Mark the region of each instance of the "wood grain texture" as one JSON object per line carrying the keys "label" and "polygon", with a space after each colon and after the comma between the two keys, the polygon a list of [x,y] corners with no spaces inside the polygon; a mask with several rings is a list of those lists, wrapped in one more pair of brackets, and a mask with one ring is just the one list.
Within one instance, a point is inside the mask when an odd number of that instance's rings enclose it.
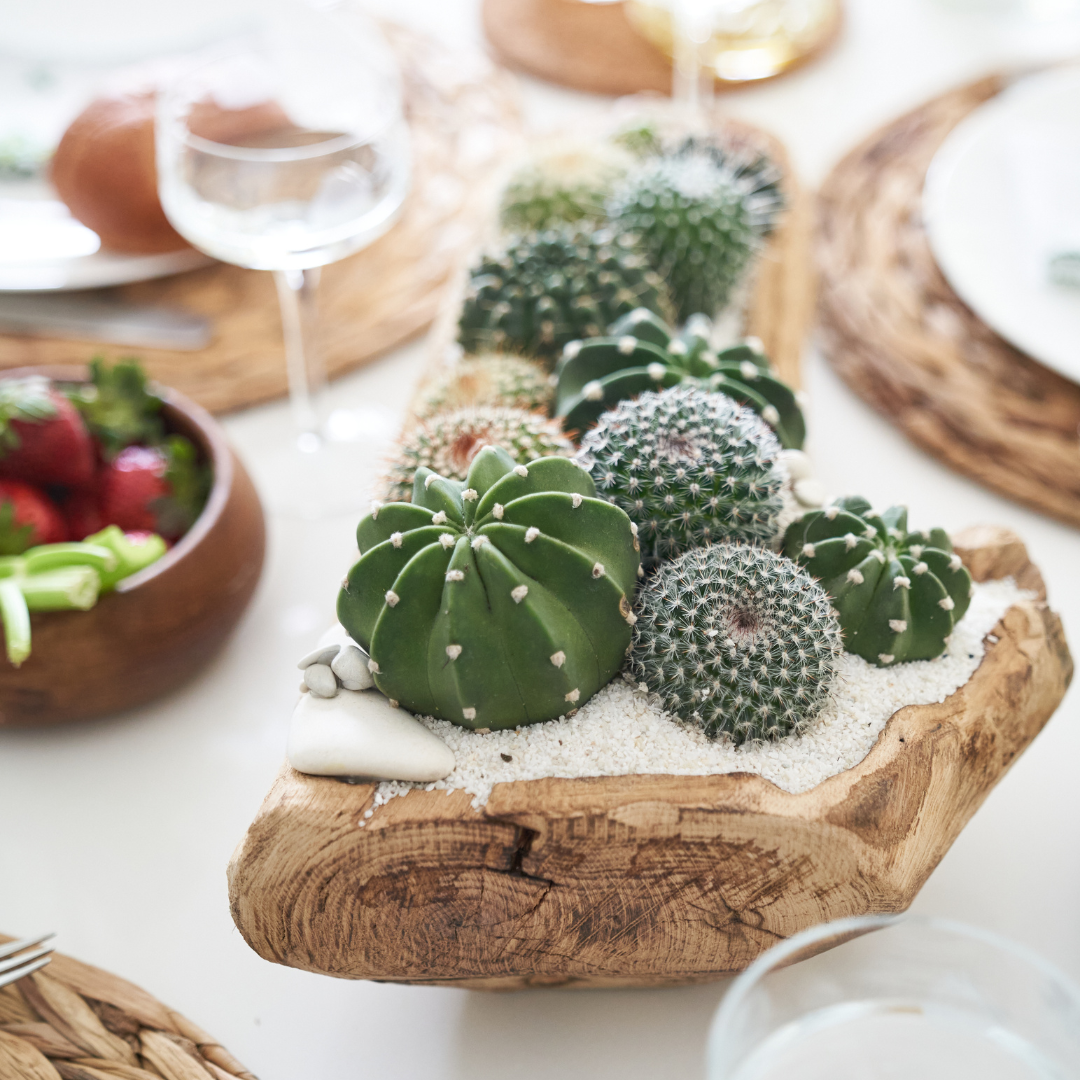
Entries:
{"label": "wood grain texture", "polygon": [[[646,91],[669,94],[672,86],[672,65],[669,57],[635,28],[627,14],[625,3],[589,3],[576,0],[482,0],[482,18],[485,34],[501,63],[552,82],[593,93],[624,95]],[[823,35],[820,43],[780,75],[800,67],[832,44],[841,30],[840,12]],[[726,82],[718,78],[715,82],[717,89],[734,89],[746,86],[746,82]],[[757,78],[751,86],[767,80]]]}
{"label": "wood grain texture", "polygon": [[[490,212],[491,181],[499,165],[517,145],[521,130],[513,79],[479,55],[457,53],[428,38],[391,26],[387,30],[401,62],[413,146],[414,183],[399,222],[372,246],[323,270],[319,294],[323,354],[331,377],[356,368],[423,331],[433,319],[445,287],[479,239]],[[199,352],[137,349],[152,376],[218,414],[284,395],[287,391],[281,323],[272,275],[216,263],[211,267],[168,278],[121,287],[114,293],[131,302],[185,307],[212,319],[215,340]],[[134,351],[87,342],[3,335],[0,339],[0,368],[85,361],[97,351],[113,357]]]}
{"label": "wood grain texture", "polygon": [[994,76],[946,93],[879,130],[841,161],[824,184],[819,199],[818,253],[822,339],[827,357],[851,388],[932,456],[999,493],[1070,524],[1080,525],[1080,387],[1037,363],[991,331],[955,294],[936,267],[921,220],[922,189],[929,163],[948,133],[970,112],[1009,85],[1007,78]]}
{"label": "wood grain texture", "polygon": [[[162,1080],[257,1080],[224,1047],[194,1024],[127,980],[57,952],[44,970],[0,989],[0,1078],[10,1080]],[[16,939],[0,934],[0,944]]]}
{"label": "wood grain texture", "polygon": [[[260,576],[265,550],[265,520],[255,488],[211,415],[174,391],[164,390],[164,416],[169,429],[192,439],[212,466],[214,478],[206,506],[196,523],[162,559],[124,581],[90,610],[31,614],[33,654],[18,668],[0,661],[0,728],[63,723],[116,713],[159,697],[188,680],[217,655],[249,603]],[[45,368],[42,373],[65,379],[85,378],[85,368]]]}
{"label": "wood grain texture", "polygon": [[250,946],[267,960],[342,977],[500,989],[546,986],[656,986],[712,980],[740,970],[776,941],[829,918],[904,910],[986,795],[1051,716],[1071,679],[1072,664],[1059,621],[1047,606],[1042,581],[1015,534],[986,528],[957,536],[957,549],[980,581],[1012,575],[1039,598],[1013,605],[988,638],[986,655],[970,681],[940,705],[906,707],[893,715],[865,761],[800,795],[788,794],[757,775],[616,777],[538,780],[497,785],[485,809],[473,810],[465,792],[414,791],[379,808],[363,830],[356,826],[372,803],[374,787],[302,775],[285,766],[229,865],[232,917]]}

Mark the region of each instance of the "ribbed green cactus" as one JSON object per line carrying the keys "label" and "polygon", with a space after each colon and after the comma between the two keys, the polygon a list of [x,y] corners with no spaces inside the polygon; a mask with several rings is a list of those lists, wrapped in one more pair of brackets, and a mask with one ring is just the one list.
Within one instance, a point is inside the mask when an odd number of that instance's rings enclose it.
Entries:
{"label": "ribbed green cactus", "polygon": [[666,710],[699,725],[710,736],[726,733],[736,742],[778,738],[801,730],[816,716],[829,695],[842,647],[840,627],[825,591],[796,563],[767,549],[732,543],[692,549],[664,565],[643,585],[635,605],[637,619],[627,666],[627,675],[645,689],[659,695]]}
{"label": "ribbed green cactus", "polygon": [[624,510],[637,526],[646,563],[673,556],[686,548],[723,540],[770,541],[778,530],[783,477],[775,467],[781,448],[774,434],[754,413],[723,395],[680,384],[659,392],[644,392],[634,401],[624,401],[603,415],[583,437],[578,459],[592,475],[600,494]]}
{"label": "ribbed green cactus", "polygon": [[565,229],[524,236],[511,241],[502,253],[484,257],[473,271],[460,318],[459,340],[467,352],[516,351],[543,358],[551,365],[569,340],[599,335],[618,317],[640,306],[666,316],[671,307],[665,285],[630,239],[606,233]]}
{"label": "ribbed green cactus", "polygon": [[404,436],[387,473],[388,499],[407,500],[412,492],[414,476],[418,468],[428,468],[449,479],[463,480],[478,453],[487,445],[499,446],[518,463],[525,464],[538,458],[556,455],[571,457],[574,452],[573,444],[563,435],[557,422],[533,412],[511,408],[481,406],[436,414],[421,422]]}
{"label": "ribbed green cactus", "polygon": [[608,202],[609,223],[621,232],[637,234],[650,264],[668,282],[680,322],[697,311],[712,315],[723,309],[744,277],[783,205],[777,169],[765,157],[688,139],[674,154],[648,158],[627,174]]}
{"label": "ribbed green cactus", "polygon": [[878,666],[936,657],[944,651],[950,633],[969,607],[972,580],[943,529],[909,533],[906,507],[896,506],[877,514],[862,497],[845,497],[822,510],[814,511],[790,525],[784,539],[784,552],[804,565],[834,600],[844,634],[845,648]]}
{"label": "ribbed green cactus", "polygon": [[497,406],[547,412],[553,398],[551,376],[540,364],[515,355],[488,353],[480,355],[464,357],[443,371],[422,389],[416,411],[421,418],[437,413],[478,406]]}
{"label": "ribbed green cactus", "polygon": [[411,712],[434,716],[474,729],[504,728],[551,719],[575,710],[618,672],[628,647],[639,558],[633,527],[624,512],[597,498],[589,474],[565,458],[546,458],[522,467],[503,451],[488,446],[477,455],[463,484],[422,469],[417,471],[412,502],[376,505],[356,530],[361,557],[351,570],[338,598],[338,618],[349,633],[369,654],[376,687]]}
{"label": "ribbed green cactus", "polygon": [[557,384],[554,412],[567,432],[586,430],[603,412],[618,402],[643,392],[687,382],[722,393],[751,408],[771,426],[785,448],[801,448],[805,439],[805,423],[794,392],[773,374],[768,360],[756,338],[718,352],[710,349],[711,322],[705,315],[693,315],[679,335],[648,309],[637,309],[613,323],[606,336],[568,343],[556,368]]}

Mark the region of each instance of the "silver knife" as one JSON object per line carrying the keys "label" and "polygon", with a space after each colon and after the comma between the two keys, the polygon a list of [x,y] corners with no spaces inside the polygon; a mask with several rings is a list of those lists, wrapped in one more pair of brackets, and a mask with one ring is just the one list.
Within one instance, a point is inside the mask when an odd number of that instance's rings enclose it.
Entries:
{"label": "silver knife", "polygon": [[130,346],[195,351],[206,347],[213,337],[210,319],[178,307],[165,307],[137,304],[106,298],[67,294],[0,293],[0,333],[97,341]]}

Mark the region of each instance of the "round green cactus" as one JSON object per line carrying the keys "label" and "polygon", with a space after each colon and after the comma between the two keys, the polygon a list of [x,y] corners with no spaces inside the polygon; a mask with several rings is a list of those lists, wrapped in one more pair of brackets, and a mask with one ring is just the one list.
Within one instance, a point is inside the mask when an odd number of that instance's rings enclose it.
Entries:
{"label": "round green cactus", "polygon": [[712,315],[723,309],[742,280],[783,204],[777,169],[764,157],[688,140],[676,153],[648,158],[627,174],[608,202],[609,221],[618,229],[638,236],[650,263],[669,284],[680,322],[696,311]]}
{"label": "round green cactus", "polygon": [[416,471],[423,466],[455,481],[464,479],[478,453],[487,445],[499,446],[519,464],[525,464],[538,458],[556,455],[571,457],[574,452],[573,444],[562,434],[558,423],[534,412],[495,406],[478,406],[432,415],[405,434],[387,473],[388,499],[407,500],[410,496]]}
{"label": "round green cactus", "polygon": [[588,469],[601,495],[622,508],[637,525],[646,562],[670,557],[687,548],[727,539],[768,543],[778,532],[783,474],[775,467],[781,448],[773,432],[754,413],[725,396],[692,386],[678,385],[659,392],[645,392],[633,401],[624,401],[601,416],[596,426],[584,434],[578,459]]}
{"label": "round green cactus", "polygon": [[909,533],[906,508],[897,506],[877,514],[862,497],[846,497],[821,510],[814,511],[788,526],[782,550],[814,575],[833,599],[843,629],[845,648],[878,666],[936,657],[943,653],[953,628],[969,607],[972,580],[943,529]]}
{"label": "round green cactus", "polygon": [[439,373],[432,381],[422,388],[416,410],[417,416],[424,418],[437,413],[478,406],[495,406],[547,412],[553,398],[551,376],[540,364],[515,355],[487,353],[462,358]]}
{"label": "round green cactus", "polygon": [[645,689],[659,695],[666,710],[701,726],[710,737],[725,733],[736,742],[778,738],[802,730],[816,716],[829,695],[842,647],[840,627],[825,591],[796,563],[767,549],[730,543],[692,549],[662,566],[641,588],[635,607],[637,616],[626,675]]}
{"label": "round green cactus", "polygon": [[567,341],[599,335],[617,318],[640,306],[664,315],[671,310],[665,284],[629,239],[605,233],[566,229],[533,234],[513,239],[501,254],[484,257],[472,272],[459,323],[459,340],[467,352],[512,350],[541,358],[552,364]]}
{"label": "round green cactus", "polygon": [[646,390],[658,390],[685,381],[721,393],[751,408],[771,426],[785,448],[801,449],[805,439],[805,422],[794,391],[775,376],[756,338],[718,352],[710,348],[711,321],[703,315],[693,315],[679,335],[648,309],[637,309],[613,323],[606,336],[568,343],[556,368],[557,385],[554,412],[566,431],[584,431],[607,409]]}
{"label": "round green cactus", "polygon": [[629,644],[639,556],[633,525],[622,511],[597,497],[589,474],[565,458],[545,458],[523,467],[498,448],[486,447],[476,456],[464,482],[454,482],[422,468],[416,474],[412,503],[377,504],[356,530],[361,557],[351,570],[338,597],[338,620],[368,653],[376,687],[406,709],[476,729],[506,728],[555,718],[579,707],[618,672]]}

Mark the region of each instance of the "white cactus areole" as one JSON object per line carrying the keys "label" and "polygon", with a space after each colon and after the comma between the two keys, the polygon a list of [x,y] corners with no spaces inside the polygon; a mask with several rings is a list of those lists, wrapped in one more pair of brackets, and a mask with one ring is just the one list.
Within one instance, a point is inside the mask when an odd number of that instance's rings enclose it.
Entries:
{"label": "white cactus areole", "polygon": [[664,709],[701,728],[710,737],[726,735],[739,744],[752,740],[777,739],[806,728],[828,699],[843,647],[839,623],[826,592],[793,561],[764,548],[724,543],[690,550],[661,566],[642,587],[636,606],[638,616],[627,666],[627,678],[660,697]]}
{"label": "white cactus areole", "polygon": [[630,608],[641,560],[632,524],[624,512],[597,496],[590,475],[569,459],[549,456],[523,466],[501,448],[486,446],[476,455],[464,480],[454,481],[421,468],[415,476],[411,502],[384,503],[359,523],[356,539],[362,556],[349,573],[338,599],[338,617],[348,632],[371,656],[376,687],[407,710],[477,729],[500,729],[556,718],[583,704],[619,671],[629,644],[633,614]]}

